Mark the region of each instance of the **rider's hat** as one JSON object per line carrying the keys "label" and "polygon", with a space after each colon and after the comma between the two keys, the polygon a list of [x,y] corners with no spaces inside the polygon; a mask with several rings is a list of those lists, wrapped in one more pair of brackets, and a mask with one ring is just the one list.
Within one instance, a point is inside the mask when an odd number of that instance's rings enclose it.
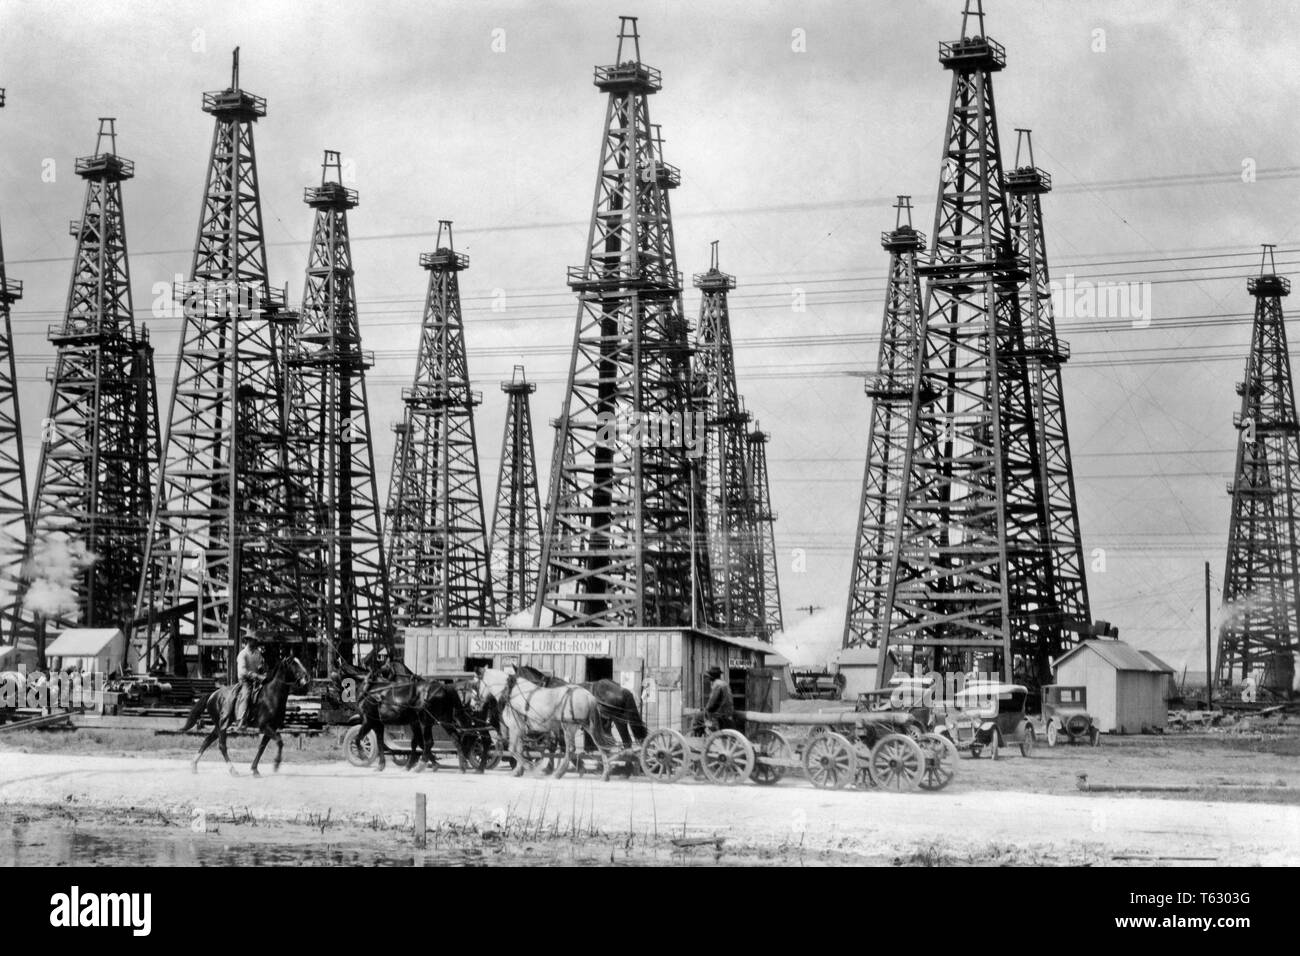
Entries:
{"label": "rider's hat", "polygon": [[710,667],[707,671],[707,676],[714,679],[720,678],[722,673],[721,667],[715,666]]}

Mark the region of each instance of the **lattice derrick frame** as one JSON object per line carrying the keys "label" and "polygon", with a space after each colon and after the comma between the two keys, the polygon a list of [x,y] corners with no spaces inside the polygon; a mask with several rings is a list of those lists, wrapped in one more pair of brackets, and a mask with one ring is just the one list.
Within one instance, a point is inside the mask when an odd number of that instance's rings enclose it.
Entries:
{"label": "lattice derrick frame", "polygon": [[[267,637],[301,639],[308,628],[311,604],[295,536],[310,509],[301,486],[289,489],[285,360],[288,331],[277,317],[283,306],[268,286],[252,124],[258,114],[204,107],[216,116],[192,267],[165,442],[167,456],[155,496],[146,569],[137,606],[137,621],[191,597],[198,601],[193,634],[200,643],[219,643],[233,662],[234,644],[241,632],[256,631]],[[245,500],[257,489],[267,500]]]}
{"label": "lattice derrick frame", "polygon": [[15,614],[14,600],[21,583],[26,544],[30,537],[30,511],[12,335],[10,304],[21,297],[21,282],[8,278],[4,264],[3,240],[0,236],[0,590],[0,611],[8,619],[0,622],[5,633],[0,635],[12,643],[16,642],[20,622]]}
{"label": "lattice derrick frame", "polygon": [[497,589],[496,607],[500,624],[511,615],[532,608],[535,602],[541,555],[541,514],[529,396],[535,391],[536,385],[517,378],[501,387],[508,397],[507,415],[504,425],[496,496],[491,524],[490,548],[493,559],[492,577]]}
{"label": "lattice derrick frame", "polygon": [[[1001,174],[989,77],[984,71],[954,71],[944,150],[951,187],[941,183],[930,252],[936,268],[948,267],[928,283],[921,367],[914,385],[901,507],[884,619],[890,622],[885,649],[897,646],[949,648],[986,648],[1003,654],[1003,674],[1010,678],[1011,644],[1004,477],[1002,468],[997,339],[999,317],[1016,305],[1014,280],[1006,276],[1009,228],[1000,189]],[[884,666],[877,677],[882,684],[888,677]],[[968,192],[979,197],[977,203],[966,202]]]}
{"label": "lattice derrick frame", "polygon": [[306,201],[316,209],[305,279],[302,310],[292,360],[300,393],[301,418],[312,457],[311,499],[319,514],[316,530],[320,540],[320,622],[331,651],[350,663],[357,642],[373,646],[392,643],[392,624],[386,588],[387,577],[375,477],[373,446],[365,374],[372,358],[362,350],[346,209],[355,204],[355,194],[328,180],[330,170],[339,170],[337,154],[327,154],[321,188],[307,190]]}
{"label": "lattice derrick frame", "polygon": [[1023,286],[1022,315],[1027,317],[1026,345],[1035,359],[1030,364],[1039,441],[1038,458],[1040,467],[1039,484],[1044,493],[1048,518],[1046,545],[1055,586],[1054,604],[1060,627],[1053,656],[1064,650],[1070,623],[1085,626],[1092,622],[1064,398],[1061,363],[1065,348],[1057,338],[1040,194],[1033,190],[1010,197],[1011,216],[1018,258],[1025,260],[1030,278]]}
{"label": "lattice derrick frame", "polygon": [[542,566],[544,578],[533,616],[539,624],[544,610],[564,624],[628,626],[657,623],[669,626],[689,623],[707,607],[709,584],[692,537],[704,531],[691,525],[703,515],[699,470],[669,448],[600,440],[601,422],[681,420],[695,409],[690,378],[688,330],[682,311],[667,190],[656,173],[662,162],[652,138],[644,89],[610,90],[585,264],[580,277],[597,283],[579,288],[579,307],[566,397],[556,437]]}
{"label": "lattice derrick frame", "polygon": [[392,521],[389,556],[390,594],[397,623],[445,626],[472,626],[492,623],[495,616],[473,413],[478,398],[469,388],[457,270],[464,267],[449,247],[435,254],[449,257],[450,265],[429,263],[430,277],[414,387],[409,394],[399,437],[402,453],[397,457],[390,506]]}
{"label": "lattice derrick frame", "polygon": [[752,477],[747,450],[747,415],[741,409],[736,379],[727,294],[735,280],[717,270],[716,261],[710,272],[696,277],[696,285],[703,290],[694,357],[693,375],[705,419],[704,456],[708,548],[712,580],[714,616],[711,623],[725,632],[741,635],[763,634],[766,630],[762,570],[759,558]]}
{"label": "lattice derrick frame", "polygon": [[60,623],[87,626],[119,626],[130,619],[143,566],[144,540],[159,452],[151,345],[134,327],[121,182],[131,176],[113,164],[95,164],[88,159],[82,217],[73,224],[77,245],[61,336],[51,336],[59,344],[37,475],[31,547],[57,534],[82,544],[94,560],[72,579],[77,608],[56,618]]}
{"label": "lattice derrick frame", "polygon": [[878,361],[879,388],[872,404],[868,442],[843,643],[848,648],[876,641],[887,629],[882,617],[889,583],[910,411],[903,393],[910,395],[916,371],[922,306],[916,248],[891,251]]}
{"label": "lattice derrick frame", "polygon": [[772,635],[783,631],[783,614],[781,606],[778,561],[775,547],[774,526],[776,515],[772,508],[767,463],[766,445],[769,435],[756,427],[748,436],[749,468],[753,485],[754,519],[757,526],[755,559],[762,574],[765,633],[764,638],[770,640]]}
{"label": "lattice derrick frame", "polygon": [[[1245,378],[1241,384],[1242,403],[1238,418],[1239,436],[1234,473],[1232,510],[1224,580],[1223,603],[1232,613],[1220,627],[1216,677],[1221,682],[1243,677],[1259,665],[1265,668],[1265,681],[1284,693],[1291,689],[1287,678],[1295,665],[1283,657],[1300,649],[1300,567],[1300,531],[1296,511],[1296,490],[1300,481],[1300,455],[1294,395],[1284,318],[1279,295],[1262,295],[1258,296]],[[1266,600],[1246,600],[1241,608],[1232,608],[1233,603],[1263,593]],[[1247,421],[1254,432],[1254,442],[1247,442]]]}

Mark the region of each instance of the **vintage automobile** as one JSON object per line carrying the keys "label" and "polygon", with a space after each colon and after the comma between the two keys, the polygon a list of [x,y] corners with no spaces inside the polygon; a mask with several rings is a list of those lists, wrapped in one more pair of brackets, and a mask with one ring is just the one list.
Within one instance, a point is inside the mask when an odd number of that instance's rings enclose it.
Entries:
{"label": "vintage automobile", "polygon": [[986,749],[995,761],[1004,746],[1018,744],[1022,756],[1030,757],[1036,742],[1036,733],[1033,722],[1025,710],[1030,691],[1023,685],[983,681],[968,684],[955,695],[954,705],[936,724],[935,732],[951,740],[958,750],[976,758]]}
{"label": "vintage automobile", "polygon": [[1063,737],[1071,744],[1085,740],[1093,746],[1098,746],[1102,737],[1087,709],[1086,688],[1081,686],[1045,685],[1042,689],[1042,714],[1045,725],[1045,734],[1048,746],[1054,748]]}

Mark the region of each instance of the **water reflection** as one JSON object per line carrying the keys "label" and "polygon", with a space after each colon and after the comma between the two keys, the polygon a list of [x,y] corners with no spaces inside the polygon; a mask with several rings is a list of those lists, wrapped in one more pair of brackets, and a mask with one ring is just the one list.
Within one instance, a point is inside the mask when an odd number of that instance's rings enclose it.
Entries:
{"label": "water reflection", "polygon": [[[427,867],[582,865],[586,866],[715,865],[741,861],[716,860],[713,854],[647,853],[636,858],[578,857],[567,844],[534,846],[530,852],[507,852],[469,847],[415,849],[398,845],[374,846],[343,842],[278,841],[256,837],[243,827],[236,835],[219,833],[203,834],[179,827],[85,826],[72,822],[19,818],[0,821],[0,866],[286,866],[290,865]],[[398,844],[399,836],[377,832],[375,844]]]}

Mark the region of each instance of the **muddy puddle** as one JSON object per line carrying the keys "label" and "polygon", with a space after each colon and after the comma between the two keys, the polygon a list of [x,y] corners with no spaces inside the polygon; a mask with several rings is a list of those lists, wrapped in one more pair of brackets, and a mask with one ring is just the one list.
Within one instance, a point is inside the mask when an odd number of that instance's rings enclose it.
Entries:
{"label": "muddy puddle", "polygon": [[[550,840],[534,843],[483,841],[483,846],[464,839],[453,845],[436,845],[432,833],[427,847],[417,849],[409,835],[384,832],[323,835],[308,827],[288,825],[275,827],[222,824],[219,832],[202,834],[176,825],[138,826],[76,821],[0,816],[0,866],[383,866],[406,867],[579,866],[635,867],[642,866],[728,866],[797,865],[800,861],[783,854],[739,854],[707,848],[630,848],[613,841],[607,844]],[[830,862],[810,859],[802,862],[813,865]]]}

